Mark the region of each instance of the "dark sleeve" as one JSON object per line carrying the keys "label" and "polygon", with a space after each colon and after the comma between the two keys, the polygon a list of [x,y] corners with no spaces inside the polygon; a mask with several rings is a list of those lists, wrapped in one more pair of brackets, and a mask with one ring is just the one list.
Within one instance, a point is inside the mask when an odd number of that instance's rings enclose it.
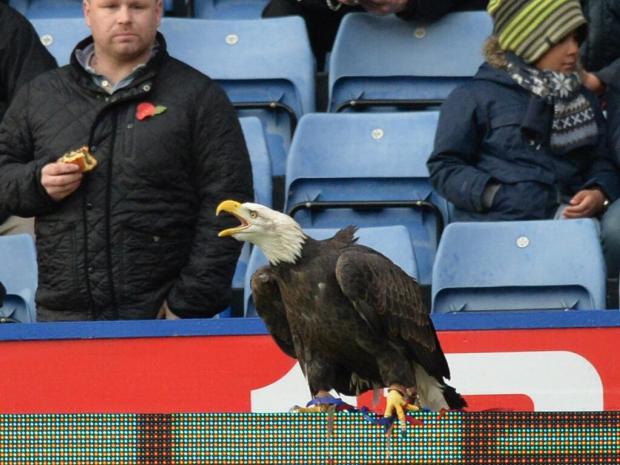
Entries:
{"label": "dark sleeve", "polygon": [[462,87],[456,89],[442,105],[435,140],[434,149],[427,163],[432,185],[440,194],[459,208],[468,211],[483,211],[483,193],[487,185],[492,179],[490,175],[480,170],[476,166],[479,156],[479,148],[483,130],[480,126],[477,114],[478,110],[476,102],[471,90]]}
{"label": "dark sleeve", "polygon": [[11,102],[20,86],[26,83],[42,72],[53,69],[57,66],[56,61],[43,45],[32,25],[20,14],[8,7],[0,5],[0,90],[5,93],[5,101]]}
{"label": "dark sleeve", "polygon": [[620,90],[620,58],[619,58],[603,68],[598,71],[593,73],[608,87],[614,87]]}
{"label": "dark sleeve", "polygon": [[597,122],[599,129],[598,143],[591,154],[592,160],[586,174],[587,181],[582,188],[597,186],[603,190],[609,200],[613,201],[617,199],[620,193],[620,176],[609,150],[609,135],[606,127],[606,123],[602,113],[597,103],[596,98],[592,96],[590,100],[597,117]]}
{"label": "dark sleeve", "polygon": [[620,88],[610,87],[607,91],[607,133],[610,151],[613,159],[618,167],[620,167]]}
{"label": "dark sleeve", "polygon": [[53,210],[56,204],[47,194],[41,184],[41,168],[49,161],[42,159],[34,160],[34,144],[30,129],[29,114],[30,109],[29,98],[31,86],[27,85],[20,89],[0,125],[0,211],[24,217],[36,216]]}
{"label": "dark sleeve", "polygon": [[404,20],[415,19],[425,21],[435,21],[451,11],[456,10],[466,10],[485,9],[487,0],[409,0],[406,9],[397,15]]}
{"label": "dark sleeve", "polygon": [[[57,67],[56,61],[42,44],[37,33],[29,22],[21,15],[10,7],[0,3],[0,121],[2,121],[9,105],[14,98],[20,86],[26,83],[40,73]],[[0,224],[9,216],[8,211],[0,206]],[[0,198],[0,205],[4,204]]]}
{"label": "dark sleeve", "polygon": [[253,199],[253,190],[251,166],[243,135],[234,109],[221,88],[212,82],[204,92],[196,114],[193,145],[195,156],[195,176],[199,199],[199,207],[196,231],[190,259],[168,294],[168,304],[172,311],[183,318],[212,316],[226,308],[230,303],[232,278],[241,247],[241,243],[232,238],[218,238],[218,232],[239,223],[229,215],[215,216],[216,208],[222,200],[231,199],[242,203]]}

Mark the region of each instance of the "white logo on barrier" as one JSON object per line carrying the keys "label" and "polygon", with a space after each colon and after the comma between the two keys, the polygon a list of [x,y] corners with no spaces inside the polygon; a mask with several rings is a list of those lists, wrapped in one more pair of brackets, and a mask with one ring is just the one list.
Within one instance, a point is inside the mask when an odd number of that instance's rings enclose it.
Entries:
{"label": "white logo on barrier", "polygon": [[[603,385],[597,370],[588,360],[576,353],[565,351],[535,351],[530,352],[477,353],[446,354],[452,377],[450,382],[462,395],[485,395],[518,394],[527,396],[533,401],[535,411],[603,411]],[[274,383],[251,391],[251,412],[283,412],[295,405],[303,406],[311,399],[306,380],[297,362],[290,371]],[[343,401],[356,406],[356,398],[344,396]]]}
{"label": "white logo on barrier", "polygon": [[462,395],[477,395],[520,394],[528,396],[533,402],[535,411],[603,411],[603,384],[595,367],[586,359],[577,353],[565,351],[533,351],[528,352],[478,353],[446,354],[452,377],[451,383]]}

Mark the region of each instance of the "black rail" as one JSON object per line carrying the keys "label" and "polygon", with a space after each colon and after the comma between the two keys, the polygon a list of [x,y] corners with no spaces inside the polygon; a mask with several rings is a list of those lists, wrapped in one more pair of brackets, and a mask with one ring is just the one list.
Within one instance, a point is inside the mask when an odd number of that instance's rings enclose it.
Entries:
{"label": "black rail", "polygon": [[444,228],[444,220],[440,209],[434,203],[424,200],[410,200],[408,201],[309,201],[293,205],[288,211],[289,216],[293,216],[298,212],[302,210],[309,210],[314,211],[330,209],[351,209],[365,211],[369,211],[387,208],[407,208],[420,209],[429,211],[435,216],[436,222],[437,241],[439,241]]}
{"label": "black rail", "polygon": [[279,110],[283,111],[287,113],[290,119],[290,131],[291,137],[297,125],[297,117],[294,111],[290,106],[280,102],[275,101],[263,102],[233,102],[233,106],[237,109],[254,109],[278,111]]}
{"label": "black rail", "polygon": [[352,99],[342,103],[336,108],[336,112],[340,112],[346,109],[364,109],[374,107],[381,107],[392,106],[404,109],[404,110],[417,111],[428,109],[428,107],[438,106],[442,104],[444,100],[436,99],[418,99],[414,100],[398,99],[366,99],[356,100]]}

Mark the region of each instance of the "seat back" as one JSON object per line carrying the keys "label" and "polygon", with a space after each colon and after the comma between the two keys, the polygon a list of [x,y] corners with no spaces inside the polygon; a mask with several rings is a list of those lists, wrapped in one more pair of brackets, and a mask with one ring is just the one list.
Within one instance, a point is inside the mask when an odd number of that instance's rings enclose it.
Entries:
{"label": "seat back", "polygon": [[264,130],[260,119],[256,117],[241,117],[239,120],[248,150],[252,167],[254,194],[254,201],[271,208],[272,206],[272,177],[270,160],[265,138]]}
{"label": "seat back", "polygon": [[292,134],[299,118],[305,113],[314,111],[315,88],[314,81],[315,65],[303,19],[296,16],[270,19],[248,20],[215,20],[164,18],[160,29],[165,36],[172,55],[210,76],[221,84],[241,116],[258,116],[264,122],[269,150],[272,159],[272,170],[274,175],[283,175],[286,157]]}
{"label": "seat back", "polygon": [[599,237],[598,224],[590,219],[575,220],[562,220],[468,223],[452,223],[445,229],[437,252],[432,281],[432,309],[437,313],[468,311],[573,309],[605,309],[606,272]]}
{"label": "seat back", "polygon": [[304,227],[340,228],[351,224],[361,227],[405,225],[409,231],[416,254],[421,283],[429,285],[436,246],[447,214],[447,202],[434,191],[430,184],[426,161],[431,152],[438,115],[434,112],[402,113],[329,114],[315,114],[303,116],[290,149],[286,178],[286,210]]}
{"label": "seat back", "polygon": [[[82,0],[10,0],[10,5],[29,19],[59,18],[79,18],[83,20]],[[164,0],[164,12],[170,12],[173,10],[173,0]]]}
{"label": "seat back", "polygon": [[[260,120],[255,117],[243,117],[239,119],[249,153],[252,166],[254,193],[254,199],[256,202],[271,208],[272,206],[272,184],[271,167],[262,125]],[[246,271],[251,251],[251,244],[244,242],[237,264],[233,278],[232,286],[235,290],[243,288]]]}
{"label": "seat back", "polygon": [[7,295],[4,301],[4,305],[0,306],[0,319],[30,323],[36,321],[35,293],[37,286],[37,271],[36,252],[34,242],[30,235],[21,234],[17,235],[0,236],[0,281],[6,289]]}
{"label": "seat back", "polygon": [[80,0],[10,0],[9,4],[23,15],[30,19],[55,18],[83,18],[82,3]]}
{"label": "seat back", "polygon": [[329,90],[329,110],[333,112],[345,109],[360,110],[369,106],[393,106],[395,101],[408,108],[420,108],[439,105],[456,86],[473,77],[483,60],[482,45],[492,31],[492,21],[485,11],[451,13],[436,22],[430,24],[419,21],[404,21],[393,15],[383,17],[361,13],[352,13],[345,16],[339,28],[330,59]]}
{"label": "seat back", "polygon": [[72,51],[79,42],[90,35],[90,30],[85,23],[83,18],[74,17],[72,18],[51,18],[31,19],[31,22],[39,35],[41,41],[56,60],[59,66],[63,66],[69,63]]}
{"label": "seat back", "polygon": [[[361,228],[357,231],[358,243],[374,249],[386,256],[413,278],[418,279],[418,271],[415,256],[415,252],[409,240],[409,234],[405,226],[388,226],[386,227],[379,227]],[[255,306],[251,294],[251,278],[255,271],[260,267],[268,264],[267,258],[258,247],[253,247],[246,274],[244,289],[244,314],[249,317],[257,316]],[[335,235],[338,229],[328,228],[308,228],[304,230],[308,236],[318,240],[328,239]]]}
{"label": "seat back", "polygon": [[268,2],[267,0],[194,0],[194,17],[206,19],[260,19],[262,12]]}

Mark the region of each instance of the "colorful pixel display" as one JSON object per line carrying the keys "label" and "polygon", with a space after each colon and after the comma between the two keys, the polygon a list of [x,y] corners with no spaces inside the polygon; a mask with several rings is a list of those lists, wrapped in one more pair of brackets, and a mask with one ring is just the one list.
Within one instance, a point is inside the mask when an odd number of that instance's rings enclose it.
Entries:
{"label": "colorful pixel display", "polygon": [[451,412],[441,415],[429,412],[414,413],[404,434],[398,427],[387,433],[383,427],[372,423],[358,412],[342,412],[332,413],[295,413],[261,414],[255,413],[143,414],[0,415],[0,465],[135,465],[257,464],[274,465],[432,464],[519,465],[551,464],[574,465],[620,464],[620,412],[487,412],[467,413]]}

